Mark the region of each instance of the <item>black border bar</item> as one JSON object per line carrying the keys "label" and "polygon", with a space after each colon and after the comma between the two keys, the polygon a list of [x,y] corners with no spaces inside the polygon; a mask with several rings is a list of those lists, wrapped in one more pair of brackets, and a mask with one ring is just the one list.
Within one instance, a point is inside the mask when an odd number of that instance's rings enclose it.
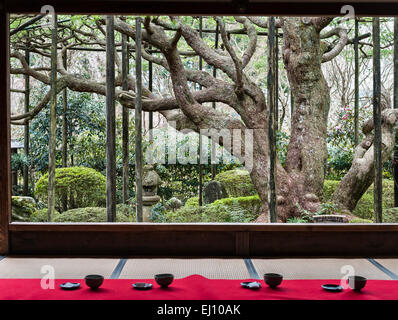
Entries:
{"label": "black border bar", "polygon": [[341,15],[340,10],[344,5],[353,5],[356,16],[391,16],[398,15],[398,3],[389,1],[357,2],[325,2],[321,1],[307,2],[288,2],[272,1],[256,2],[231,0],[190,1],[181,0],[179,1],[140,0],[68,0],[4,0],[6,7],[6,11],[14,13],[38,13],[42,5],[53,5],[57,13],[79,13],[84,14],[88,13],[105,14],[152,14],[167,15],[171,14],[180,15],[234,15],[238,14],[243,15],[273,15],[277,16],[284,15],[298,16],[327,15],[336,16]]}

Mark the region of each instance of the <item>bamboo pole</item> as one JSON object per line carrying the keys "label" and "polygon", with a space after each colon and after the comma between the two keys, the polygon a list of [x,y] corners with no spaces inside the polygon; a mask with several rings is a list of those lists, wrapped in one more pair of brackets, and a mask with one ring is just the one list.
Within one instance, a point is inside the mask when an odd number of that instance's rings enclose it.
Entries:
{"label": "bamboo pole", "polygon": [[[394,17],[394,61],[393,59],[394,66],[394,93],[393,104],[394,108],[398,108],[398,17]],[[394,147],[394,159],[393,163],[394,175],[394,207],[398,207],[398,148]],[[395,138],[395,147],[397,144],[397,135]]]}
{"label": "bamboo pole", "polygon": [[[212,180],[214,180],[217,172],[217,168],[215,163],[212,163],[215,161],[216,151],[216,144],[214,140],[212,138],[211,143],[211,160],[212,158],[211,172]],[[218,21],[216,22],[215,43],[215,48],[217,51],[219,44],[219,28]],[[216,67],[213,67],[213,77],[216,78],[217,76],[217,71]],[[216,109],[216,102],[212,102],[212,105],[213,109]]]}
{"label": "bamboo pole", "polygon": [[[67,111],[67,88],[66,88],[64,89],[63,90],[63,106],[62,127],[62,167],[66,168],[67,166],[67,142],[68,144],[67,138],[68,134]],[[67,211],[67,196],[65,193],[62,198],[62,209],[63,211]],[[62,59],[64,68],[67,69],[67,50],[66,50],[63,55]]]}
{"label": "bamboo pole", "polygon": [[46,15],[40,14],[39,14],[28,21],[24,23],[15,29],[14,28],[11,32],[10,30],[10,36],[11,36],[23,30],[27,30],[27,27],[38,21],[44,17]]}
{"label": "bamboo pole", "polygon": [[269,118],[268,128],[269,132],[269,150],[270,154],[269,159],[270,164],[269,175],[269,221],[273,223],[277,222],[276,193],[276,145],[275,110],[276,106],[275,101],[275,86],[276,88],[275,73],[276,68],[275,65],[276,61],[275,52],[275,17],[269,17],[269,25],[268,48],[268,82],[267,80],[268,90]]}
{"label": "bamboo pole", "polygon": [[354,117],[354,145],[357,146],[359,137],[358,138],[359,122],[359,50],[358,46],[359,40],[359,23],[358,18],[355,18],[355,30],[354,49],[354,53],[355,75],[355,96]]}
{"label": "bamboo pole", "polygon": [[10,92],[18,93],[22,93],[24,94],[27,92],[24,90],[17,89],[11,88],[10,87]]}
{"label": "bamboo pole", "polygon": [[55,177],[56,155],[56,115],[57,93],[56,87],[57,77],[57,16],[58,15],[54,14],[53,19],[53,24],[51,32],[52,45],[51,46],[51,74],[50,78],[51,88],[50,116],[49,148],[49,154],[48,195],[48,210],[47,215],[48,221],[51,221],[51,217],[52,217],[55,210]]}
{"label": "bamboo pole", "polygon": [[[203,167],[201,159],[202,157],[202,136],[199,132],[199,206],[203,206]],[[199,33],[201,39],[203,35],[202,32],[203,22],[203,18],[202,15],[199,19]],[[199,58],[199,70],[202,70],[203,66],[203,61],[201,55]],[[201,90],[201,85],[200,88]]]}
{"label": "bamboo pole", "polygon": [[[63,91],[63,108],[62,129],[62,167],[67,167],[67,137],[68,133],[67,122],[67,89],[66,87]],[[65,52],[62,58],[63,58],[63,65],[66,70],[67,68],[67,51],[65,51]]]}
{"label": "bamboo pole", "polygon": [[115,126],[115,63],[114,30],[114,20],[113,16],[107,16],[106,23],[106,141],[107,139],[106,148],[106,154],[107,158],[106,165],[106,190],[107,222],[116,222],[116,158],[115,137],[116,133]]}
{"label": "bamboo pole", "polygon": [[142,195],[143,197],[142,182],[143,169],[142,166],[142,64],[141,47],[142,43],[141,26],[141,19],[139,16],[136,20],[136,65],[136,95],[135,118],[135,149],[136,171],[136,212],[137,222],[143,222],[143,210],[142,206],[143,202]]}
{"label": "bamboo pole", "polygon": [[374,133],[374,162],[375,170],[374,193],[374,209],[376,222],[381,224],[382,220],[382,160],[381,145],[382,141],[381,122],[381,82],[380,59],[380,22],[378,17],[373,18],[373,107]]}
{"label": "bamboo pole", "polygon": [[[150,60],[148,63],[148,74],[149,72],[148,79],[148,88],[151,93],[153,89],[153,64]],[[153,139],[153,131],[152,133],[153,127],[153,113],[151,110],[149,113],[149,139],[152,143]]]}
{"label": "bamboo pole", "polygon": [[[122,146],[123,170],[122,177],[123,183],[122,190],[123,198],[122,200],[125,204],[129,198],[129,109],[122,106]],[[124,33],[122,36],[122,73],[122,89],[127,91],[128,89],[129,58],[129,54],[127,44],[128,38]]]}
{"label": "bamboo pole", "polygon": [[[27,113],[29,112],[30,98],[30,78],[27,74],[24,76],[25,80],[25,88],[24,93],[25,97],[24,102],[24,112]],[[28,157],[30,152],[29,150],[30,142],[29,122],[27,122],[24,127],[24,152],[26,157]],[[26,197],[27,196],[29,192],[29,169],[28,165],[24,165],[23,170],[23,193]],[[25,54],[25,59],[29,67],[30,61],[30,51],[26,49]]]}
{"label": "bamboo pole", "polygon": [[275,52],[275,79],[275,83],[274,88],[275,94],[274,92],[275,104],[275,130],[278,130],[279,126],[279,105],[278,100],[279,76],[279,72],[278,67],[279,67],[278,63],[279,57],[279,43],[277,29],[276,27],[275,38],[275,48],[274,46]]}

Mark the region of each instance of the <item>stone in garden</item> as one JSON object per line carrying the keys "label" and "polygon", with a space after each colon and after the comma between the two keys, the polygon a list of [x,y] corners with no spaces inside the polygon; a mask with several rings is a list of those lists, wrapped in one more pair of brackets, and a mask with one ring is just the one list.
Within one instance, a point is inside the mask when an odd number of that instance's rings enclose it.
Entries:
{"label": "stone in garden", "polygon": [[155,170],[153,165],[148,165],[144,167],[142,187],[143,187],[143,222],[151,222],[150,211],[151,207],[160,201],[160,197],[157,195],[157,191],[160,184],[161,184],[161,180],[159,176]]}
{"label": "stone in garden", "polygon": [[247,170],[237,169],[226,171],[220,173],[216,175],[215,180],[221,182],[225,188],[227,193],[228,197],[238,197],[255,195],[256,191],[252,182],[250,174]]}
{"label": "stone in garden", "polygon": [[33,213],[39,209],[36,202],[32,197],[22,196],[13,196],[12,199],[12,220],[15,221],[28,221],[30,217]]}
{"label": "stone in garden", "polygon": [[314,217],[313,215],[314,223],[347,223],[348,221],[347,217],[344,215],[315,215]]}
{"label": "stone in garden", "polygon": [[182,201],[175,197],[171,197],[166,203],[167,207],[174,211],[182,207],[183,205]]}
{"label": "stone in garden", "polygon": [[204,188],[203,195],[203,200],[205,204],[213,203],[215,201],[227,197],[227,193],[225,188],[223,184],[221,182],[213,180],[207,183]]}
{"label": "stone in garden", "polygon": [[144,196],[156,195],[157,193],[158,186],[161,184],[161,180],[159,176],[155,170],[153,165],[146,165],[144,168],[142,184],[143,188],[143,192]]}

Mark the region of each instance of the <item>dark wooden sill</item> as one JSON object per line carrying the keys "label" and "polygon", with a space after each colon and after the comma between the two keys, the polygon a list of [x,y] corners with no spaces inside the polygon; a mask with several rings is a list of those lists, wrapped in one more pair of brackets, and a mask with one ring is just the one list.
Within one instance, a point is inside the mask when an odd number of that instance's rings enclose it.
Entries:
{"label": "dark wooden sill", "polygon": [[369,231],[374,232],[398,232],[398,224],[342,224],[338,223],[334,224],[287,224],[279,223],[269,224],[241,223],[36,223],[14,222],[9,224],[10,231],[98,231],[105,232],[128,231],[132,232],[159,231],[218,231],[241,232],[277,232],[314,231],[331,232],[365,232]]}

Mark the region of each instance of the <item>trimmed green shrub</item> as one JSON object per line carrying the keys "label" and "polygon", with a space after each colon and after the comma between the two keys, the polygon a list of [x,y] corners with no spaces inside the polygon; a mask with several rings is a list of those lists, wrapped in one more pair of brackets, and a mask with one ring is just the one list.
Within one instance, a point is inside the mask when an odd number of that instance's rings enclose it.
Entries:
{"label": "trimmed green shrub", "polygon": [[192,197],[188,199],[187,200],[185,204],[186,207],[199,207],[199,197]]}
{"label": "trimmed green shrub", "polygon": [[398,207],[394,207],[392,208],[388,208],[390,209],[383,210],[383,222],[388,223],[398,223]]}
{"label": "trimmed green shrub", "polygon": [[125,216],[129,218],[132,218],[134,215],[135,217],[135,207],[134,207],[129,204],[117,204],[116,209],[117,213],[123,214]]}
{"label": "trimmed green shrub", "polygon": [[[374,203],[374,194],[373,192],[374,188],[372,184],[359,201],[356,207],[353,212],[354,215],[361,218],[370,220],[374,218],[374,211],[373,207]],[[394,182],[391,180],[383,179],[383,197],[382,199],[383,211],[394,206]],[[324,185],[324,191],[323,200],[328,201],[337,187],[340,181],[325,180]]]}
{"label": "trimmed green shrub", "polygon": [[[55,178],[55,193],[56,209],[61,212],[62,210],[62,199],[66,199],[67,209],[91,207],[105,206],[106,202],[106,179],[102,174],[91,168],[79,167],[70,167],[68,168],[57,168]],[[48,196],[48,172],[38,180],[35,189],[35,196],[40,200],[46,203]]]}
{"label": "trimmed green shrub", "polygon": [[240,197],[234,198],[227,198],[216,200],[213,205],[218,205],[218,204],[227,206],[231,209],[239,207],[244,210],[254,215],[259,215],[262,205],[262,203],[258,195],[253,195],[255,196]]}
{"label": "trimmed green shrub", "polygon": [[202,208],[200,207],[187,207],[185,206],[174,212],[172,211],[168,211],[164,212],[161,221],[167,223],[178,223],[193,222],[191,223],[199,222],[203,222],[202,213]]}
{"label": "trimmed green shrub", "polygon": [[[48,210],[47,208],[43,208],[34,212],[30,217],[29,220],[31,222],[48,222]],[[59,212],[55,211],[53,214],[51,221],[54,221],[60,214]]]}
{"label": "trimmed green shrub", "polygon": [[[69,210],[61,214],[54,218],[53,222],[107,222],[107,212],[106,208],[98,207],[89,207],[85,208],[80,208]],[[116,222],[130,222],[130,219],[120,212],[116,212]]]}
{"label": "trimmed green shrub", "polygon": [[358,218],[354,218],[350,220],[349,223],[373,223],[373,221],[371,220]]}
{"label": "trimmed green shrub", "polygon": [[254,221],[259,216],[261,208],[261,202],[257,194],[255,196],[232,198],[226,198],[218,200],[213,203],[200,207],[197,203],[198,199],[192,198],[190,202],[193,205],[187,205],[174,212],[159,208],[152,208],[152,212],[157,212],[157,222],[181,223],[194,222],[237,222],[244,223]]}
{"label": "trimmed green shrub", "polygon": [[228,195],[228,197],[239,197],[255,195],[256,191],[253,185],[249,172],[245,170],[239,169],[234,169],[236,170],[231,170],[220,173],[216,175],[215,180],[220,182],[224,185]]}

